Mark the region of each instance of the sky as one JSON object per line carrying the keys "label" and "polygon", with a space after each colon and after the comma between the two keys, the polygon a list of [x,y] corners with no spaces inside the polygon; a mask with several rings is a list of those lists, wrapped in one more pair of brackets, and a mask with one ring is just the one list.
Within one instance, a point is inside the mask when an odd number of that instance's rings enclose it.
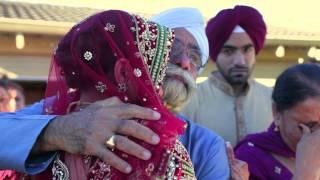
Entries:
{"label": "sky", "polygon": [[[169,0],[14,0],[19,1],[35,3],[46,3],[58,5],[77,6],[104,9],[120,9],[135,12],[142,12],[150,14],[154,14],[170,8],[183,6],[190,7],[197,7],[204,15],[204,16],[209,18],[215,15],[220,10],[226,8],[230,8],[237,4],[248,5],[255,7],[262,13],[267,24],[280,27],[285,27],[297,30],[302,30],[314,32],[320,31],[320,13],[318,13],[320,6],[320,1],[316,0],[243,0]],[[9,2],[13,0],[5,0]]]}

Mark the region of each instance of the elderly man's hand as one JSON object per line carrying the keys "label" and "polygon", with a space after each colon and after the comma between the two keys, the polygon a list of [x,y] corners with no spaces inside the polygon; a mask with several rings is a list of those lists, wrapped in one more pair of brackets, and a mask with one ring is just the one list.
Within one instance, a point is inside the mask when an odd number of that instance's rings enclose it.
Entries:
{"label": "elderly man's hand", "polygon": [[106,147],[106,141],[113,136],[114,140],[115,148],[144,160],[151,158],[151,153],[146,149],[125,137],[126,136],[131,136],[151,144],[157,144],[161,140],[152,130],[132,120],[136,118],[152,120],[157,120],[160,118],[160,114],[150,109],[130,104],[125,104],[115,97],[104,100],[95,102],[79,112],[74,112],[70,114],[58,117],[49,124],[43,132],[37,142],[37,147],[33,147],[33,154],[41,152],[61,150],[71,153],[96,156],[122,172],[129,173],[132,169],[130,165],[119,157]]}

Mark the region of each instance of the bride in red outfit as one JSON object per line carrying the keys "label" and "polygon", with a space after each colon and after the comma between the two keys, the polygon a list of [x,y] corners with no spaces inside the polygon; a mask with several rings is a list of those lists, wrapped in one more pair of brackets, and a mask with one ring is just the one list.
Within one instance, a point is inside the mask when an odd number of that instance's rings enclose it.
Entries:
{"label": "bride in red outfit", "polygon": [[97,157],[71,154],[64,152],[59,152],[51,166],[43,173],[30,177],[32,179],[70,179],[74,180],[83,179],[165,179],[195,179],[194,172],[188,153],[181,143],[176,138],[184,132],[185,123],[177,118],[166,109],[160,97],[162,83],[166,70],[172,43],[174,39],[174,34],[170,29],[152,22],[147,21],[135,15],[131,15],[125,12],[116,10],[110,10],[91,16],[73,27],[61,40],[53,56],[49,76],[44,107],[44,114],[61,115],[80,110],[93,102],[110,97],[117,97],[123,101],[154,109],[161,114],[161,119],[157,121],[146,121],[137,119],[136,121],[150,128],[161,137],[160,143],[156,145],[147,144],[137,139],[131,139],[152,152],[151,158],[145,161],[124,153],[117,149],[114,143],[114,137],[125,137],[120,134],[111,134],[106,139],[106,147],[131,164],[133,171],[129,174],[124,174],[105,163]]}

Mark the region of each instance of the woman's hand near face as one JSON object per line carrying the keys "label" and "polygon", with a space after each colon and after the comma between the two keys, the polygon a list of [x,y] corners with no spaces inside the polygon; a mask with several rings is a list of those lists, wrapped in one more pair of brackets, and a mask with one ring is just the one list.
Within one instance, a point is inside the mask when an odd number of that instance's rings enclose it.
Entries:
{"label": "woman's hand near face", "polygon": [[226,142],[226,148],[229,161],[230,165],[231,173],[231,179],[234,180],[247,180],[249,179],[249,175],[248,164],[245,162],[235,158],[232,145],[231,146],[230,142]]}
{"label": "woman's hand near face", "polygon": [[319,180],[320,178],[320,129],[319,127],[312,132],[310,128],[303,124],[300,124],[301,129],[303,134],[297,146],[296,152],[296,156],[295,171],[293,179],[296,180],[301,180],[299,179],[308,180]]}

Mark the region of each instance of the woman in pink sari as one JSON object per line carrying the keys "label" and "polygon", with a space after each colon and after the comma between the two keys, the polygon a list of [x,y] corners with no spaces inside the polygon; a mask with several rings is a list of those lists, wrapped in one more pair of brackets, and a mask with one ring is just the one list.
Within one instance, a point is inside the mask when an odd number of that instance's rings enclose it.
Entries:
{"label": "woman in pink sari", "polygon": [[114,101],[118,100],[154,109],[161,114],[161,120],[150,122],[137,119],[136,121],[145,125],[150,128],[160,136],[160,143],[156,145],[147,144],[137,139],[131,139],[136,143],[153,152],[151,158],[144,161],[123,152],[114,143],[114,138],[118,141],[128,138],[118,134],[110,134],[106,139],[106,147],[127,161],[133,168],[130,174],[124,174],[105,163],[97,157],[76,155],[63,152],[59,153],[51,167],[43,173],[30,178],[34,179],[153,179],[157,178],[164,179],[194,179],[194,171],[188,153],[177,139],[178,135],[183,134],[185,123],[177,118],[166,109],[161,100],[161,85],[164,78],[171,46],[174,39],[174,33],[167,28],[122,11],[110,10],[89,17],[72,28],[60,42],[53,56],[48,82],[44,107],[44,113],[61,115],[74,111],[80,111],[93,102],[110,97],[117,97]]}

